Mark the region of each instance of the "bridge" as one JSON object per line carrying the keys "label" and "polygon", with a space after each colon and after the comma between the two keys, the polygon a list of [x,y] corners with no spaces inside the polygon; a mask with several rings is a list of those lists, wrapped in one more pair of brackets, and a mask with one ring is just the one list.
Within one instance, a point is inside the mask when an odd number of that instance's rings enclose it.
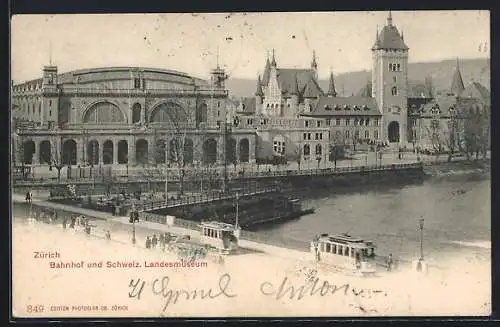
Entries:
{"label": "bridge", "polygon": [[273,187],[264,188],[253,190],[243,190],[239,192],[234,191],[230,194],[226,194],[218,192],[213,192],[202,194],[189,196],[185,196],[179,199],[168,199],[160,201],[148,201],[134,205],[136,211],[143,212],[164,209],[176,208],[184,206],[193,206],[210,203],[218,201],[231,200],[235,200],[236,197],[241,198],[256,196],[278,191],[278,189]]}
{"label": "bridge", "polygon": [[[229,177],[231,181],[258,179],[263,179],[282,178],[298,176],[322,176],[341,175],[355,173],[363,173],[387,171],[410,170],[423,170],[423,165],[422,161],[417,163],[410,163],[383,165],[377,165],[333,168],[313,169],[291,170],[255,171],[240,173],[232,173]],[[76,184],[94,185],[110,183],[110,181],[115,184],[143,183],[154,182],[165,182],[165,173],[158,173],[147,178],[143,176],[109,176],[97,178],[71,178],[58,180],[56,179],[43,179],[13,180],[13,188],[26,187],[45,187],[64,186],[70,184]],[[200,182],[200,174],[195,170],[186,170],[183,182]],[[178,183],[180,179],[178,174],[168,172],[168,181],[171,183]],[[221,173],[218,178],[223,178]]]}

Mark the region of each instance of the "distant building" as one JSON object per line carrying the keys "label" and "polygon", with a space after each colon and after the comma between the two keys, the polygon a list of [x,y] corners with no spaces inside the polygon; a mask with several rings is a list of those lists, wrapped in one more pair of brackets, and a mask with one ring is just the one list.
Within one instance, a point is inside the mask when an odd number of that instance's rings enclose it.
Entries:
{"label": "distant building", "polygon": [[479,83],[473,82],[465,87],[457,58],[457,63],[449,91],[426,100],[415,98],[408,99],[410,128],[410,140],[413,144],[423,150],[438,151],[446,151],[453,147],[457,153],[459,149],[464,151],[467,143],[471,144],[474,142],[467,142],[467,137],[480,138],[485,138],[475,143],[489,148],[490,140],[489,126],[490,124],[491,92]]}

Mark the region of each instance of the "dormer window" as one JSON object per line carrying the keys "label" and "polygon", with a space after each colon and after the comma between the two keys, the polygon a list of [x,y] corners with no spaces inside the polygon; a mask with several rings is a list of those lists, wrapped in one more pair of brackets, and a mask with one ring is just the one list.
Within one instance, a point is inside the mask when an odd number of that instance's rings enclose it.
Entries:
{"label": "dormer window", "polygon": [[369,108],[365,105],[363,105],[362,108],[364,110],[369,110]]}
{"label": "dormer window", "polygon": [[331,109],[331,107],[327,105],[325,105],[324,108],[325,110],[330,111]]}
{"label": "dormer window", "polygon": [[350,107],[348,105],[344,105],[344,110],[347,110],[345,111],[350,110]]}
{"label": "dormer window", "polygon": [[358,106],[356,105],[353,106],[353,107],[356,112],[358,110]]}
{"label": "dormer window", "polygon": [[341,108],[337,105],[335,105],[334,108],[336,110],[340,110]]}

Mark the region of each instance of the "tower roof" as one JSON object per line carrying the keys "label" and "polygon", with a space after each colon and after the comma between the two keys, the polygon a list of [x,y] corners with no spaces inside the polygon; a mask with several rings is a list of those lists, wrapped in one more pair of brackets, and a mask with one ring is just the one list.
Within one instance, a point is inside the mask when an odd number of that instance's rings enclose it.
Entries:
{"label": "tower roof", "polygon": [[272,53],[272,57],[271,66],[276,67],[277,67],[277,64],[275,58],[275,51],[273,48]]}
{"label": "tower roof", "polygon": [[263,75],[262,84],[263,85],[267,85],[269,81],[270,73],[270,62],[269,57],[267,57],[266,62],[266,63]]}
{"label": "tower roof", "polygon": [[327,95],[329,96],[336,97],[337,95],[337,93],[335,89],[333,73],[331,71],[330,76],[329,87]]}
{"label": "tower roof", "polygon": [[407,50],[409,49],[405,43],[402,36],[392,22],[392,15],[390,11],[388,16],[387,23],[383,28],[380,33],[377,33],[376,40],[372,50],[384,49]]}
{"label": "tower roof", "polygon": [[459,66],[458,59],[457,60],[456,68],[455,70],[452,81],[450,91],[457,96],[458,96],[463,92],[465,88],[464,85]]}
{"label": "tower roof", "polygon": [[257,88],[255,94],[257,96],[263,96],[264,94],[262,88],[262,84],[260,74],[258,77]]}
{"label": "tower roof", "polygon": [[313,56],[311,64],[311,68],[316,69],[317,69],[318,64],[317,66],[316,54],[314,50],[313,51]]}

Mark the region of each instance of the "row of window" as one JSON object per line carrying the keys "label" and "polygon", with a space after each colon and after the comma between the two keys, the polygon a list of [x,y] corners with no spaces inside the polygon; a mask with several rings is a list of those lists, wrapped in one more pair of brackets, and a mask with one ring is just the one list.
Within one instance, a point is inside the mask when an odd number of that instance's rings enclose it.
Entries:
{"label": "row of window", "polygon": [[[34,115],[36,111],[36,105],[33,103],[31,106],[31,113],[30,110],[30,105],[28,104],[22,104],[21,107],[21,111],[24,115],[25,112],[28,116],[30,113]],[[42,104],[40,103],[38,103],[38,115],[41,115],[41,110]],[[49,110],[49,114],[51,117],[52,113],[52,111],[50,108]],[[52,104],[52,102],[50,99],[49,101],[49,106],[53,105]]]}
{"label": "row of window", "polygon": [[[305,144],[303,147],[303,155],[305,156],[309,156],[311,151],[310,146],[309,144]],[[322,148],[321,144],[317,144],[315,147],[315,154],[317,155],[321,155],[322,153]]]}
{"label": "row of window", "polygon": [[[312,133],[303,133],[303,139],[306,140],[311,140],[311,137]],[[322,140],[323,138],[323,133],[315,133],[315,138],[313,139],[318,140]]]}
{"label": "row of window", "polygon": [[[344,132],[344,136],[347,140],[348,139],[351,137],[351,131],[349,130],[345,130]],[[365,130],[364,133],[364,138],[366,139],[370,139],[370,132],[369,130]],[[377,130],[376,129],[373,133],[373,137],[374,139],[378,139],[379,137],[379,131]],[[360,137],[360,133],[357,129],[354,133],[355,138],[359,138]],[[335,134],[337,138],[341,138],[342,132],[340,131],[336,131],[336,134]]]}
{"label": "row of window", "polygon": [[401,66],[398,62],[397,64],[395,63],[389,63],[389,71],[393,72],[397,72],[401,71]]}
{"label": "row of window", "polygon": [[[313,121],[310,121],[306,120],[305,123],[305,127],[312,127]],[[316,122],[316,127],[321,127],[321,122],[322,121],[318,120]]]}
{"label": "row of window", "polygon": [[[370,118],[355,118],[353,121],[354,126],[369,126],[370,120]],[[340,117],[335,119],[335,123],[336,127],[341,125],[341,121]],[[349,126],[351,122],[351,118],[346,118],[345,121],[345,126]],[[379,119],[375,119],[373,122],[374,126],[379,126]],[[327,126],[331,126],[331,120],[327,118],[326,123]]]}
{"label": "row of window", "polygon": [[354,256],[354,251],[350,247],[341,245],[326,243],[322,243],[321,246],[321,252],[325,252],[340,255],[346,256],[350,256],[350,255]]}

